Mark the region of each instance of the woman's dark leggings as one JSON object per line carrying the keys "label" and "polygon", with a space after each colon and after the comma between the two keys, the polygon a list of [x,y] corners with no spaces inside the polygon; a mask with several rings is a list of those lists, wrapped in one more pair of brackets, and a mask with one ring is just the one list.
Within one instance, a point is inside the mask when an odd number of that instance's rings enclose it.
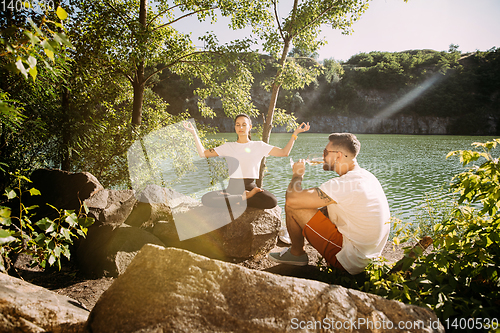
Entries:
{"label": "woman's dark leggings", "polygon": [[[236,179],[230,178],[227,188],[225,190],[213,191],[206,194],[202,197],[202,203],[207,206],[223,208],[227,207],[228,201],[233,205],[243,202],[242,195],[245,190],[250,191],[257,186],[254,179]],[[247,207],[251,207],[263,209],[269,209],[275,207],[277,204],[277,199],[270,191],[264,190],[256,194],[246,200]]]}

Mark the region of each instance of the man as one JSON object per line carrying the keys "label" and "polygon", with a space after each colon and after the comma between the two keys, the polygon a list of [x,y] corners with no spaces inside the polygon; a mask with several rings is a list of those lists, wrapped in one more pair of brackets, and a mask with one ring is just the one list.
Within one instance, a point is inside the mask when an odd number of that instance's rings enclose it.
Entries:
{"label": "man", "polygon": [[[355,135],[348,133],[334,133],[329,136],[329,142],[323,152],[324,170],[336,172],[339,176],[333,178],[316,188],[302,189],[301,185],[305,171],[305,160],[300,160],[293,165],[293,175],[287,191],[285,208],[287,229],[291,240],[291,247],[282,252],[270,253],[269,258],[276,262],[301,266],[308,264],[308,257],[304,250],[304,236],[332,267],[343,269],[352,274],[357,274],[363,271],[371,259],[379,256],[385,245],[390,231],[390,213],[388,203],[382,187],[375,176],[357,164],[356,157],[360,149],[360,144]],[[328,217],[318,208],[327,207]]]}

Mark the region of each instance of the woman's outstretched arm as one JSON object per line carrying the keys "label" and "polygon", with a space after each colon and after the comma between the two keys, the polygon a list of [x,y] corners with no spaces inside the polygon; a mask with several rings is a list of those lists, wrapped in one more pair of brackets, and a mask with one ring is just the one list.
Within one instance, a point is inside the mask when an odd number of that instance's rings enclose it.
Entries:
{"label": "woman's outstretched arm", "polygon": [[294,132],[292,136],[286,146],[283,148],[274,147],[270,152],[269,155],[279,157],[284,157],[289,156],[289,154],[293,146],[298,134],[309,130],[310,129],[309,122],[307,124],[303,122]]}
{"label": "woman's outstretched arm", "polygon": [[198,153],[200,157],[207,157],[205,158],[219,156],[217,152],[213,149],[211,149],[205,150],[197,134],[196,130],[192,124],[191,122],[184,121],[183,124],[184,128],[192,134],[194,138],[196,148]]}

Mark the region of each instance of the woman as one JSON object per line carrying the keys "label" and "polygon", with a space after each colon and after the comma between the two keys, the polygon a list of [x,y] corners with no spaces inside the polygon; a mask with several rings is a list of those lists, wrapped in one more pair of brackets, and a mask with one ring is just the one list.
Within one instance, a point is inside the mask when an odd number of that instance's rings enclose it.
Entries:
{"label": "woman", "polygon": [[207,206],[218,207],[226,207],[228,200],[237,204],[246,200],[247,207],[252,207],[264,209],[274,208],[277,204],[277,199],[273,194],[256,186],[255,179],[259,178],[259,169],[262,158],[266,156],[272,156],[283,157],[288,156],[299,133],[307,131],[310,129],[309,123],[302,123],[294,132],[290,140],[284,148],[275,147],[260,141],[252,141],[250,133],[252,126],[251,118],[245,114],[238,114],[235,119],[235,128],[238,138],[236,142],[227,142],[218,147],[206,150],[204,149],[193,125],[187,121],[183,123],[186,130],[193,134],[195,140],[195,144],[200,157],[225,157],[228,163],[230,177],[228,186],[225,190],[209,192],[202,197],[202,203]]}

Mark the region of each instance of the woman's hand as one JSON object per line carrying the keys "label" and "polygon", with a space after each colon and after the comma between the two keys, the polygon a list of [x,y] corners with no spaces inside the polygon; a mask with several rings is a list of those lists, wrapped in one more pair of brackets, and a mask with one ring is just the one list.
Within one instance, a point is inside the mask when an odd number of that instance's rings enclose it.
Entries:
{"label": "woman's hand", "polygon": [[307,122],[307,125],[304,121],[294,132],[295,136],[296,135],[303,132],[308,131],[310,128],[309,122]]}
{"label": "woman's hand", "polygon": [[188,131],[193,134],[196,134],[196,130],[191,122],[185,121],[183,123],[184,128]]}

